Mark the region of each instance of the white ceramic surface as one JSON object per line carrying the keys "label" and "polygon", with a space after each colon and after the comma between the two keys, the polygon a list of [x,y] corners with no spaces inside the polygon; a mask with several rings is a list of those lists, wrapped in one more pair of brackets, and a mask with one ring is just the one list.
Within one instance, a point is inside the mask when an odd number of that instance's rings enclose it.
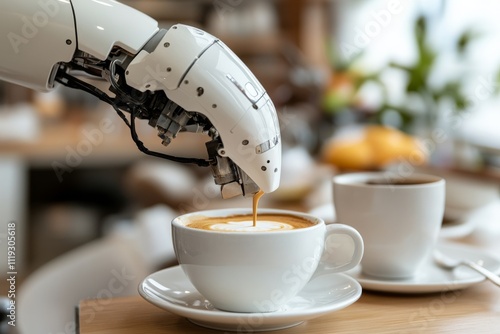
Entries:
{"label": "white ceramic surface", "polygon": [[[376,291],[398,293],[408,293],[412,294],[423,293],[434,293],[450,291],[462,289],[484,281],[485,277],[473,270],[466,267],[459,267],[451,271],[443,269],[434,264],[433,259],[429,259],[415,277],[407,279],[393,280],[386,280],[365,275],[361,273],[360,266],[348,272],[349,275],[354,278],[361,284],[364,289]],[[468,259],[481,264],[486,268],[495,273],[500,273],[500,259],[499,257],[471,246],[463,245],[456,243],[441,243],[437,245],[437,249],[450,257]]]}
{"label": "white ceramic surface", "polygon": [[156,272],[146,277],[139,286],[139,292],[141,296],[151,303],[170,312],[189,319],[193,323],[213,329],[248,333],[281,329],[291,327],[306,321],[347,307],[358,300],[362,292],[361,286],[352,278],[343,274],[328,274],[314,278],[300,291],[298,295],[277,311],[269,313],[243,313],[227,312],[216,309],[210,302],[195,289],[180,267],[176,266]]}
{"label": "white ceramic surface", "polygon": [[345,174],[334,177],[333,182],[333,194],[335,210],[338,221],[351,226],[358,230],[363,237],[365,244],[365,254],[361,262],[364,273],[373,276],[394,278],[411,277],[418,271],[436,244],[441,226],[444,211],[445,193],[445,181],[441,178],[436,176],[420,174],[412,174],[404,179],[426,181],[426,183],[407,185],[371,185],[366,182],[375,180],[384,181],[391,181],[399,177],[391,172],[375,172],[373,173],[357,173]]}
{"label": "white ceramic surface", "polygon": [[191,221],[201,216],[210,217],[223,217],[241,214],[251,214],[251,209],[220,209],[183,215],[173,220],[172,229],[174,248],[178,261],[193,285],[217,308],[237,312],[268,312],[278,309],[296,295],[306,284],[312,276],[327,273],[339,273],[353,268],[359,263],[363,253],[363,240],[354,228],[345,225],[335,224],[326,226],[322,219],[302,213],[289,211],[265,209],[259,210],[259,214],[272,213],[300,216],[314,223],[309,227],[291,230],[260,232],[225,232],[195,229],[186,226]]}

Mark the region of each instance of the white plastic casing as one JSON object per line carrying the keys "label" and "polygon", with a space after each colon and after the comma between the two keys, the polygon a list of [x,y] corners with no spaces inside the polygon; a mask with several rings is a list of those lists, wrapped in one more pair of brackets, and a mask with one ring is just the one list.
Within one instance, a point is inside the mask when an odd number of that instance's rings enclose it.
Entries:
{"label": "white plastic casing", "polygon": [[224,147],[218,154],[229,157],[236,164],[265,192],[273,192],[279,185],[281,166],[281,141],[278,121],[275,107],[265,90],[256,78],[237,56],[219,40],[204,31],[191,27],[179,24],[170,28],[154,51],[149,53],[143,50],[131,63],[127,69],[126,78],[128,85],[142,91],[149,90],[153,91],[163,89],[168,97],[186,110],[202,113],[208,118],[219,133]]}
{"label": "white plastic casing", "polygon": [[105,60],[115,45],[135,55],[158,30],[157,21],[134,9],[113,0],[1,0],[0,8],[0,79],[18,84],[35,90],[46,91],[53,87],[54,71],[58,63],[71,61],[77,48],[101,60]]}
{"label": "white plastic casing", "polygon": [[201,53],[218,40],[213,36],[199,29],[182,25],[173,25],[166,33],[156,50],[150,53],[144,50],[140,51],[128,68],[127,80],[128,84],[141,91],[149,90],[154,91],[163,89],[174,90],[178,88],[181,81],[189,68]]}
{"label": "white plastic casing", "polygon": [[101,60],[105,61],[114,45],[120,47],[132,54],[137,54],[144,45],[159,29],[157,21],[139,11],[113,0],[71,0],[74,9],[75,15],[76,28],[78,33],[78,49],[88,53]]}
{"label": "white plastic casing", "polygon": [[57,63],[71,61],[77,45],[72,7],[68,0],[17,0],[13,1],[1,0],[0,5],[0,79],[21,85],[35,90],[46,91],[53,87],[52,77]]}

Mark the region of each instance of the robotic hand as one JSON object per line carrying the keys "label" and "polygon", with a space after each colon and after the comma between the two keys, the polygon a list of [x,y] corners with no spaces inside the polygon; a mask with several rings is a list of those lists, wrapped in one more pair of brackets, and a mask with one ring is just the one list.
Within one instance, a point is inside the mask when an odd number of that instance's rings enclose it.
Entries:
{"label": "robotic hand", "polygon": [[[0,79],[41,91],[53,89],[55,82],[93,94],[113,107],[130,128],[132,137],[139,149],[147,154],[179,162],[211,167],[216,184],[221,185],[222,198],[253,194],[258,191],[271,192],[278,188],[281,169],[281,140],[276,110],[266,91],[240,59],[217,38],[197,28],[179,24],[160,30],[156,21],[140,12],[113,0],[1,0],[0,7]],[[176,157],[148,150],[139,139],[135,127],[135,119],[147,119],[150,125],[156,128],[163,144],[167,146],[180,131],[206,133],[210,139],[206,144],[208,159]],[[109,84],[107,91],[97,88],[88,78],[105,79]],[[130,113],[128,119],[123,112]]]}

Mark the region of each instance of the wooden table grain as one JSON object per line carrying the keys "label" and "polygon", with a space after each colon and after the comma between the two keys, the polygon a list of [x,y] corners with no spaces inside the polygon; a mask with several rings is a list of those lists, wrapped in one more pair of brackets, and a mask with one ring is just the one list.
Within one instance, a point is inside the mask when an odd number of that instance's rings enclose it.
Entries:
{"label": "wooden table grain", "polygon": [[[487,281],[485,281],[461,290],[419,295],[410,295],[383,293],[364,291],[360,299],[349,307],[308,321],[294,327],[274,332],[285,334],[310,333],[314,334],[343,333],[494,333],[500,333],[500,288]],[[78,317],[80,334],[129,334],[146,333],[150,334],[189,333],[218,333],[215,331],[194,325],[186,319],[154,306],[138,296],[100,301],[86,299],[80,303]],[[456,242],[477,247],[500,256],[500,221],[495,219],[482,225],[471,235]]]}
{"label": "wooden table grain", "polygon": [[[410,296],[365,292],[357,302],[344,309],[303,323],[297,326],[278,332],[284,334],[313,333],[323,334],[328,333],[498,333],[500,329],[500,289],[493,287],[489,282],[484,282],[465,290],[434,294]],[[156,307],[137,296],[124,298],[118,298],[96,307],[95,301],[88,300],[80,302],[79,325],[81,334],[129,334],[146,333],[150,334],[185,333],[210,333],[214,331],[191,324],[188,320]]]}

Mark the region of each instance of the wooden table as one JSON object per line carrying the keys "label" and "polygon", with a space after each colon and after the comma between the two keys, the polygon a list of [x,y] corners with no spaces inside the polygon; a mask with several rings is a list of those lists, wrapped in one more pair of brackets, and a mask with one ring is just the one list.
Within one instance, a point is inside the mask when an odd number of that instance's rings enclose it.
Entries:
{"label": "wooden table", "polygon": [[[500,289],[491,286],[484,282],[477,286],[466,290],[422,296],[405,296],[364,292],[361,298],[354,304],[340,311],[323,316],[279,332],[284,334],[313,333],[323,334],[330,333],[492,333],[500,331]],[[161,333],[215,333],[215,331],[200,327],[183,318],[153,306],[140,297],[116,298],[96,311],[95,301],[81,301],[79,314],[80,334],[129,334],[146,333],[150,334]]]}
{"label": "wooden table", "polygon": [[[480,283],[463,290],[422,295],[402,295],[364,291],[360,299],[352,305],[340,311],[325,315],[294,327],[276,332],[285,334],[306,333],[465,333],[500,333],[500,288],[487,281]],[[146,333],[150,334],[161,333],[218,333],[192,324],[187,320],[150,304],[137,295],[133,297],[110,299],[96,304],[95,300],[83,300],[79,306],[79,326],[80,334],[127,334]],[[500,219],[493,219],[479,227],[473,234],[456,242],[475,246],[500,255]]]}

